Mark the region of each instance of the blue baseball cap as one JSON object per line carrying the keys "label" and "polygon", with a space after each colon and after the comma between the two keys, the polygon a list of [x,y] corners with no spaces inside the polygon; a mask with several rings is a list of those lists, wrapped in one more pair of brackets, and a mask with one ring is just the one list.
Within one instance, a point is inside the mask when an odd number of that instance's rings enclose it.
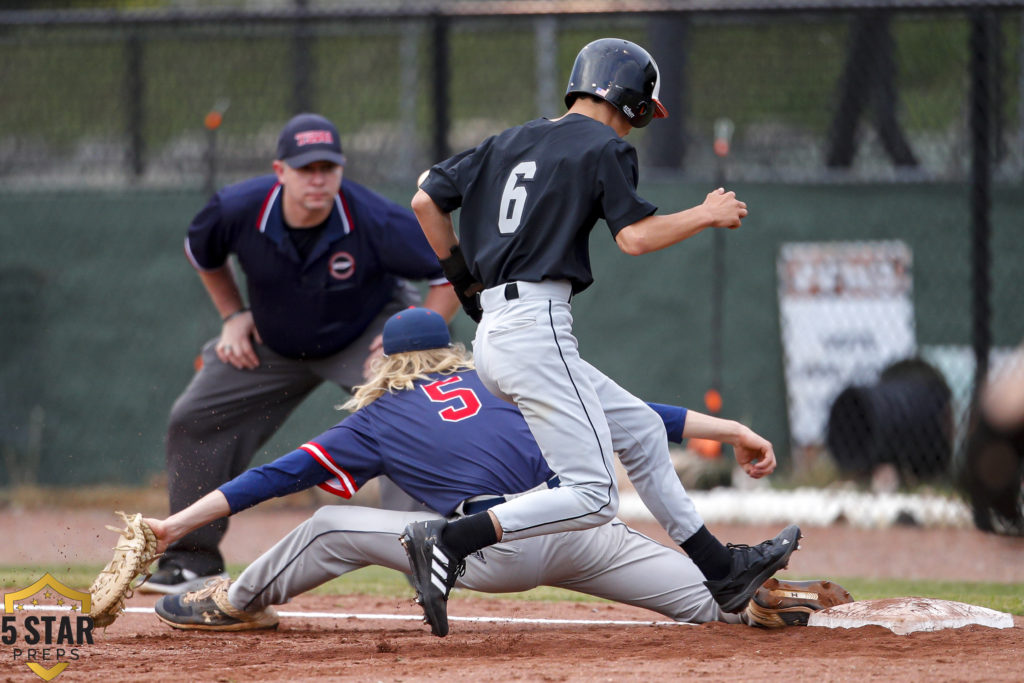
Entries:
{"label": "blue baseball cap", "polygon": [[386,355],[398,353],[448,347],[451,341],[447,323],[441,315],[431,309],[411,307],[393,315],[385,323],[382,336],[383,350]]}
{"label": "blue baseball cap", "polygon": [[285,126],[279,136],[275,158],[294,168],[299,168],[318,161],[326,161],[341,165],[345,165],[345,158],[343,154],[337,129],[329,120],[322,116],[310,113],[303,113],[292,118]]}

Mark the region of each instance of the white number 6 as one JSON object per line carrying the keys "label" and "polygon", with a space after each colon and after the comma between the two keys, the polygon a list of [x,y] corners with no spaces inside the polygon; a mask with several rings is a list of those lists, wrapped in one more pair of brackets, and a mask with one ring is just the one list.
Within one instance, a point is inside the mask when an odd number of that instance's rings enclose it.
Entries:
{"label": "white number 6", "polygon": [[500,204],[498,224],[500,234],[509,234],[515,232],[520,225],[525,201],[527,197],[526,187],[518,184],[521,180],[530,180],[534,177],[536,170],[536,161],[525,161],[516,165],[509,176],[505,185]]}

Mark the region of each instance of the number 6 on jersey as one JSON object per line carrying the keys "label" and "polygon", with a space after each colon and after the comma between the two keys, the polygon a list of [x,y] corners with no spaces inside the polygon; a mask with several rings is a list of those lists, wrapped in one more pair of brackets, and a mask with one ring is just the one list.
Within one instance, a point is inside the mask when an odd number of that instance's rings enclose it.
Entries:
{"label": "number 6 on jersey", "polygon": [[527,198],[527,191],[524,185],[518,184],[522,181],[532,180],[536,172],[536,161],[524,161],[515,166],[509,176],[505,185],[500,204],[498,224],[500,234],[509,234],[515,232],[520,225],[525,202]]}

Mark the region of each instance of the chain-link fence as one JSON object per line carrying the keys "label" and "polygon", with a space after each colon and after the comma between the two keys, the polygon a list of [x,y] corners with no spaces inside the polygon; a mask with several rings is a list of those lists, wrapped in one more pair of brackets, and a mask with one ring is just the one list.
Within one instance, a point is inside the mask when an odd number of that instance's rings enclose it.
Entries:
{"label": "chain-link fence", "polygon": [[[945,2],[930,11],[917,2],[906,8],[836,11],[873,3],[832,3],[832,11],[780,12],[793,2],[747,2],[762,11],[555,13],[558,3],[448,3],[368,7],[242,10],[165,13],[4,12],[0,22],[4,95],[0,176],[7,187],[30,187],[42,177],[50,186],[200,186],[213,169],[223,181],[263,170],[281,120],[298,110],[319,110],[338,122],[366,180],[407,182],[439,154],[476,143],[480,137],[533,117],[560,113],[563,81],[580,46],[595,36],[617,35],[649,45],[663,67],[663,97],[673,117],[655,132],[637,131],[645,165],[709,180],[714,167],[711,140],[715,120],[725,117],[735,124],[729,179],[796,182],[967,181],[971,173],[972,31],[980,21],[989,53],[983,66],[991,87],[992,166],[996,179],[1019,183],[1024,176],[1024,115],[1021,111],[1024,18],[1018,8],[983,12]],[[221,112],[223,122],[212,131],[203,125],[209,111]],[[545,5],[552,14],[530,15]]]}
{"label": "chain-link fence", "polygon": [[[0,197],[4,238],[12,246],[0,259],[0,311],[4,315],[3,401],[10,419],[2,437],[9,462],[37,461],[41,480],[50,479],[69,423],[109,420],[80,406],[55,429],[55,398],[32,381],[55,366],[43,341],[77,315],[82,326],[100,318],[119,330],[96,340],[96,354],[107,353],[104,338],[137,339],[132,323],[86,313],[110,299],[71,306],[90,279],[113,278],[124,267],[149,284],[132,292],[151,303],[192,275],[176,261],[162,262],[206,192],[268,169],[279,127],[295,111],[316,110],[337,122],[349,161],[345,174],[405,202],[415,177],[434,161],[526,119],[561,114],[565,78],[581,45],[610,34],[646,45],[659,61],[670,118],[629,135],[641,156],[641,189],[668,210],[694,204],[715,184],[734,186],[753,208],[749,225],[723,244],[707,239],[636,267],[595,245],[599,284],[577,303],[581,337],[596,361],[639,395],[699,407],[710,384],[725,396],[723,414],[742,419],[772,438],[795,474],[828,456],[850,477],[893,463],[904,484],[949,480],[950,466],[964,457],[977,381],[1024,338],[1020,290],[1024,245],[1020,225],[1024,171],[1024,16],[1021,2],[638,2],[627,11],[610,2],[225,3],[147,11],[0,12]],[[166,409],[185,379],[168,373],[151,380],[159,399],[137,415],[140,438],[156,454]],[[173,316],[155,337],[203,337],[211,328],[193,321],[206,302],[195,289],[184,302],[159,304]],[[131,478],[159,468],[159,455],[150,455],[135,469],[97,470],[98,476]],[[128,215],[148,226],[146,236],[115,225]],[[666,376],[663,367],[689,368],[682,379]],[[77,444],[100,438],[79,426]],[[623,297],[623,281],[644,289]],[[60,376],[79,370],[67,359]],[[136,255],[127,244],[154,250]],[[657,348],[664,364],[648,362]]]}

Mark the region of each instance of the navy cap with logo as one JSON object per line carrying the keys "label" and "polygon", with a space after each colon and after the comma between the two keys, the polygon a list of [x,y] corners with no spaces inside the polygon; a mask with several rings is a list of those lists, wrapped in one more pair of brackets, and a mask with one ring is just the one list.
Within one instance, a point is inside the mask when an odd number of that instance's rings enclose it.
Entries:
{"label": "navy cap with logo", "polygon": [[451,342],[447,323],[441,315],[431,309],[410,307],[391,316],[385,324],[382,335],[383,351],[387,356],[398,353],[448,347]]}
{"label": "navy cap with logo", "polygon": [[310,113],[304,113],[295,116],[286,124],[279,136],[275,158],[284,162],[293,168],[299,168],[318,161],[325,161],[344,166],[345,161],[336,127],[325,117]]}

